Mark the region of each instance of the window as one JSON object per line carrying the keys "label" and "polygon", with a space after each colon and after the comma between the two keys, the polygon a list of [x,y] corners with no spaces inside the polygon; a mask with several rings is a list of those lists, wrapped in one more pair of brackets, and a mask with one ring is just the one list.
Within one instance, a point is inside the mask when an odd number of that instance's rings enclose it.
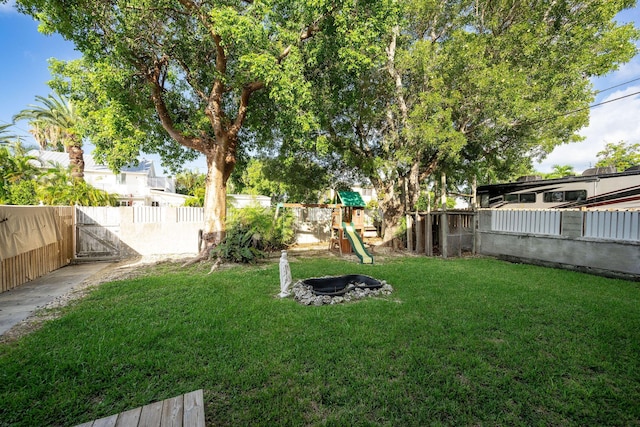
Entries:
{"label": "window", "polygon": [[506,194],[504,200],[509,203],[535,203],[536,199],[536,194],[534,193],[524,193],[520,194]]}
{"label": "window", "polygon": [[557,191],[553,192],[548,192],[544,193],[544,197],[543,195],[544,202],[550,203],[557,202],[562,202],[564,199],[564,192],[562,191]]}
{"label": "window", "polygon": [[585,200],[587,196],[587,190],[573,190],[571,191],[560,191],[548,192],[544,193],[543,198],[544,202],[550,203],[568,201],[574,201]]}
{"label": "window", "polygon": [[536,201],[536,194],[534,193],[524,193],[520,194],[520,202],[523,203],[535,203]]}
{"label": "window", "polygon": [[116,176],[116,180],[117,184],[125,184],[126,182],[126,174],[122,173],[121,173]]}
{"label": "window", "polygon": [[151,204],[152,207],[159,207],[160,205],[158,201],[152,201]]}
{"label": "window", "polygon": [[587,195],[587,194],[586,190],[576,190],[574,191],[569,191],[565,192],[565,201],[574,201],[585,200]]}

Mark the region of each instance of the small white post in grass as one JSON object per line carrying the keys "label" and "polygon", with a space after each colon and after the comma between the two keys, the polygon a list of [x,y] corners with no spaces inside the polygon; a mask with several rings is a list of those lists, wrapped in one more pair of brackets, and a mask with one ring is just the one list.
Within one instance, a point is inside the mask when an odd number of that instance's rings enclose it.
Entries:
{"label": "small white post in grass", "polygon": [[280,267],[280,286],[281,292],[279,293],[279,297],[284,298],[288,297],[290,294],[290,289],[292,284],[292,280],[290,268],[288,261],[287,254],[286,250],[281,250],[282,254],[280,260],[279,269]]}

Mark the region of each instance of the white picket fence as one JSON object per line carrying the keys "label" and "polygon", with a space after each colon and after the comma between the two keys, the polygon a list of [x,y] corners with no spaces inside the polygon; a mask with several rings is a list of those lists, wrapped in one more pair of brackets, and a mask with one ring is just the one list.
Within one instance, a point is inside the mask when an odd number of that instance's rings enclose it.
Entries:
{"label": "white picket fence", "polygon": [[204,208],[200,207],[199,208],[193,207],[177,207],[177,215],[176,222],[195,222],[204,223]]}
{"label": "white picket fence", "polygon": [[636,241],[640,241],[640,211],[586,211],[584,214],[584,237],[613,240]]}
{"label": "white picket fence", "polygon": [[178,207],[176,208],[168,207],[135,206],[137,207],[133,207],[134,213],[133,219],[134,223],[161,223],[167,221],[170,212],[172,219],[175,215],[175,222],[180,223],[187,223],[198,222],[202,223],[204,220],[204,212],[203,208],[189,207]]}
{"label": "white picket fence", "polygon": [[561,225],[561,211],[543,210],[494,210],[491,217],[491,230],[495,231],[521,233],[547,235],[560,235]]}
{"label": "white picket fence", "polygon": [[132,208],[134,209],[133,222],[136,223],[160,223],[164,220],[166,213],[167,208],[161,207],[136,206]]}

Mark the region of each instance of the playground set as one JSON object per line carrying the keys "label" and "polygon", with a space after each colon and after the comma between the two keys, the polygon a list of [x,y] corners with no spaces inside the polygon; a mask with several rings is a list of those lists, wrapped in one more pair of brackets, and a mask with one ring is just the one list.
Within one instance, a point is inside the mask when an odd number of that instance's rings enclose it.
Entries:
{"label": "playground set", "polygon": [[364,212],[365,204],[359,192],[349,191],[341,191],[336,193],[336,200],[331,204],[310,204],[288,203],[279,203],[276,212],[277,217],[279,208],[306,208],[315,207],[332,209],[331,234],[329,246],[329,250],[338,249],[341,255],[355,253],[363,264],[374,264],[374,258],[364,245],[363,240],[365,228],[364,219]]}
{"label": "playground set", "polygon": [[374,260],[373,257],[367,250],[363,243],[364,232],[365,228],[364,219],[364,210],[365,204],[359,192],[349,191],[341,191],[336,194],[337,199],[332,212],[332,217],[331,236],[329,249],[331,250],[337,247],[341,254],[355,253],[363,264],[373,264]]}

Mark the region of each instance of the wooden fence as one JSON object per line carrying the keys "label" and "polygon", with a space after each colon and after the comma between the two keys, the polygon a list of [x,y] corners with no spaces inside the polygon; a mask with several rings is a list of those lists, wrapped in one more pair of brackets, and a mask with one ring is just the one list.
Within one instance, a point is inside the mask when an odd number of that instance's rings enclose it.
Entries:
{"label": "wooden fence", "polygon": [[428,256],[439,255],[445,258],[455,256],[460,256],[464,253],[475,253],[475,242],[474,238],[475,228],[475,211],[447,211],[420,212],[407,215],[407,250]]}
{"label": "wooden fence", "polygon": [[61,238],[56,242],[18,255],[14,257],[0,260],[0,292],[4,292],[49,273],[69,264],[74,257],[74,223],[75,207],[43,207],[42,209],[52,209]]}

